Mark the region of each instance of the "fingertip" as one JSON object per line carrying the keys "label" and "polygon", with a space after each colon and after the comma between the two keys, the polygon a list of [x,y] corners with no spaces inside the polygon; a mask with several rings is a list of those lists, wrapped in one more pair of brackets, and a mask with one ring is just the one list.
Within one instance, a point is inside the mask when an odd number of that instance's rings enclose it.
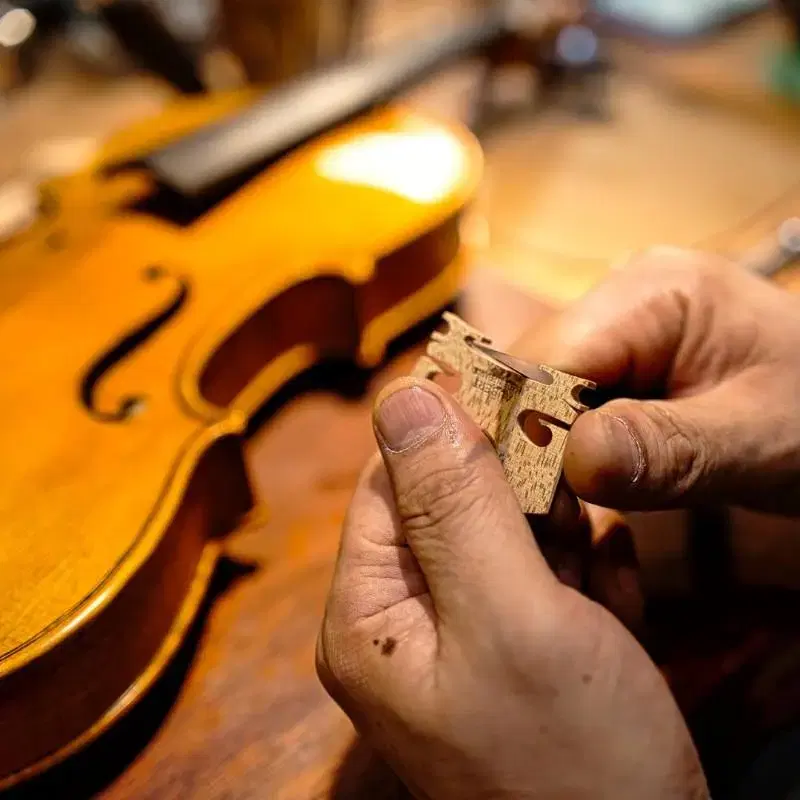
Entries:
{"label": "fingertip", "polygon": [[563,583],[577,590],[582,590],[587,573],[591,547],[591,531],[588,519],[583,512],[582,505],[563,481],[559,486],[549,514],[543,517],[530,516],[529,521],[537,543],[549,567]]}
{"label": "fingertip", "polygon": [[[594,553],[588,584],[590,597],[610,611],[631,631],[638,635],[642,632],[645,619],[645,598],[638,564],[635,559],[635,552],[630,534],[622,529],[617,529],[609,537],[599,543]],[[627,552],[634,552],[633,557],[628,556]],[[617,555],[621,551],[625,552],[624,556]]]}
{"label": "fingertip", "polygon": [[583,510],[579,501],[563,480],[559,485],[546,522],[556,529],[571,536],[583,534],[585,528],[585,521],[583,517]]}
{"label": "fingertip", "polygon": [[441,398],[438,394],[431,390],[432,384],[426,385],[420,381],[413,381],[391,386],[381,394],[376,403],[374,415],[375,426],[381,446],[397,453],[407,450],[430,439],[445,424],[446,410]]}
{"label": "fingertip", "polygon": [[446,450],[467,451],[477,447],[480,452],[495,452],[491,440],[472,416],[447,389],[433,381],[415,378],[404,378],[393,382],[383,389],[376,400],[373,411],[373,427],[382,458],[391,472],[394,466],[404,461],[417,461],[420,457],[433,456],[438,452]]}
{"label": "fingertip", "polygon": [[642,479],[645,468],[644,450],[633,426],[624,415],[609,408],[588,412],[580,417],[572,429],[565,454],[564,468],[566,479],[575,493],[584,500],[604,506],[625,508],[630,493]]}

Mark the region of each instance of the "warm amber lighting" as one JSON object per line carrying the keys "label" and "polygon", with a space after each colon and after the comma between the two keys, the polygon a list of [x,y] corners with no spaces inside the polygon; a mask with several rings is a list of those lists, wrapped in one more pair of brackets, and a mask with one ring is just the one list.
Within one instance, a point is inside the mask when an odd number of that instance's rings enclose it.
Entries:
{"label": "warm amber lighting", "polygon": [[0,244],[30,227],[36,219],[39,199],[36,186],[29,182],[20,180],[0,185]]}
{"label": "warm amber lighting", "polygon": [[396,194],[420,204],[435,204],[444,200],[458,183],[465,169],[463,143],[442,129],[425,128],[399,132],[366,134],[344,144],[326,149],[318,159],[317,168],[319,174],[331,180],[370,187]]}

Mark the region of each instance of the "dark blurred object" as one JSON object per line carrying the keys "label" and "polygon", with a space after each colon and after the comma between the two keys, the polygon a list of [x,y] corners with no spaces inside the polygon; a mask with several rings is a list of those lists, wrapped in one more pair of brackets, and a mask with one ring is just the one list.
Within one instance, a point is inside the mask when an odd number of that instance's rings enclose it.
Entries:
{"label": "dark blurred object", "polygon": [[545,52],[552,82],[556,86],[560,85],[563,91],[570,92],[575,99],[575,110],[579,115],[590,118],[605,119],[610,117],[607,79],[611,66],[610,60],[596,31],[586,23],[568,25],[559,31],[551,45],[551,49]]}
{"label": "dark blurred object", "polygon": [[[776,736],[800,720],[800,694],[797,689],[800,672],[800,649],[797,645],[800,594],[790,591],[735,586],[713,598],[700,584],[684,601],[674,598],[648,601],[645,645],[664,673],[688,721],[716,798],[740,797],[733,791],[744,782],[750,767],[768,749]],[[792,795],[754,793],[741,796],[763,800],[788,800]]]}
{"label": "dark blurred object", "polygon": [[796,0],[778,0],[778,5],[786,19],[790,41],[779,49],[774,56],[771,73],[771,79],[774,90],[786,100],[796,104],[800,102],[800,2]]}
{"label": "dark blurred object", "polygon": [[750,800],[754,798],[761,800],[798,800],[800,796],[800,763],[797,758],[800,751],[800,728],[795,728],[778,736],[768,744],[752,765],[734,795],[735,800]]}
{"label": "dark blurred object", "polygon": [[800,0],[778,0],[778,4],[789,23],[790,27],[791,33],[796,43],[800,44]]}
{"label": "dark blurred object", "polygon": [[559,3],[544,2],[538,3],[533,0],[515,0],[515,2],[484,3],[504,10],[510,27],[516,34],[497,43],[490,53],[489,66],[483,82],[480,107],[483,113],[490,107],[495,80],[506,67],[524,66],[532,70],[539,93],[539,105],[552,102],[558,97],[569,97],[573,102],[573,108],[580,116],[601,119],[609,117],[607,86],[606,79],[611,67],[603,42],[592,25],[586,3],[581,0]]}
{"label": "dark blurred object", "polygon": [[339,61],[354,50],[366,0],[220,0],[220,35],[223,46],[229,48],[240,61],[249,80],[254,83],[269,85],[283,82],[306,72],[325,63]]}
{"label": "dark blurred object", "polygon": [[162,77],[182,93],[193,94],[205,91],[195,54],[169,30],[163,19],[146,0],[113,0],[106,2],[99,0],[17,0],[0,4],[0,31],[4,22],[13,30],[23,24],[23,18],[35,22],[26,37],[16,42],[13,35],[6,46],[0,38],[0,47],[8,51],[5,56],[13,60],[14,83],[18,85],[29,80],[35,75],[39,58],[56,37],[67,35],[76,27],[89,24],[100,25],[113,36],[127,55],[139,66]]}
{"label": "dark blurred object", "polygon": [[173,36],[157,13],[143,0],[114,0],[109,3],[97,3],[96,14],[113,32],[126,51],[138,65],[162,77],[184,94],[197,94],[205,91],[196,59],[185,46]]}

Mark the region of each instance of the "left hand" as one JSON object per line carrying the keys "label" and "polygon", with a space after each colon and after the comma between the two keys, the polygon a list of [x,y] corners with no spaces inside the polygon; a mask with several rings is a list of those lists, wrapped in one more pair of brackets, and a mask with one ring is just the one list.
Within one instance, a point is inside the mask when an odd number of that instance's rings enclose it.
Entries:
{"label": "left hand", "polygon": [[[613,615],[557,579],[538,548],[489,441],[451,398],[432,383],[406,381],[390,388],[379,400],[375,424],[382,456],[365,471],[350,510],[318,647],[318,670],[322,681],[358,727],[420,798],[548,798],[636,800],[700,800],[708,797],[705,780],[687,728],[658,669]],[[568,513],[560,524],[566,533],[571,527]]]}

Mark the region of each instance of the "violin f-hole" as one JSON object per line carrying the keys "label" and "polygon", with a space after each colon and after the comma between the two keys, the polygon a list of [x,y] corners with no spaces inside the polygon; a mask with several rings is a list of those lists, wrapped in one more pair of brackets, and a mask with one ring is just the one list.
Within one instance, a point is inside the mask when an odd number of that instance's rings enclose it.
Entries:
{"label": "violin f-hole", "polygon": [[[98,385],[109,372],[132,352],[152,337],[182,309],[189,297],[190,287],[185,279],[177,278],[177,291],[171,301],[151,318],[116,342],[91,365],[80,382],[80,396],[82,404],[93,418],[104,423],[122,423],[128,421],[144,409],[145,397],[141,395],[130,395],[122,398],[115,409],[105,410],[98,407],[95,396]],[[160,281],[172,276],[160,266],[150,266],[143,272],[143,280],[150,282]]]}

